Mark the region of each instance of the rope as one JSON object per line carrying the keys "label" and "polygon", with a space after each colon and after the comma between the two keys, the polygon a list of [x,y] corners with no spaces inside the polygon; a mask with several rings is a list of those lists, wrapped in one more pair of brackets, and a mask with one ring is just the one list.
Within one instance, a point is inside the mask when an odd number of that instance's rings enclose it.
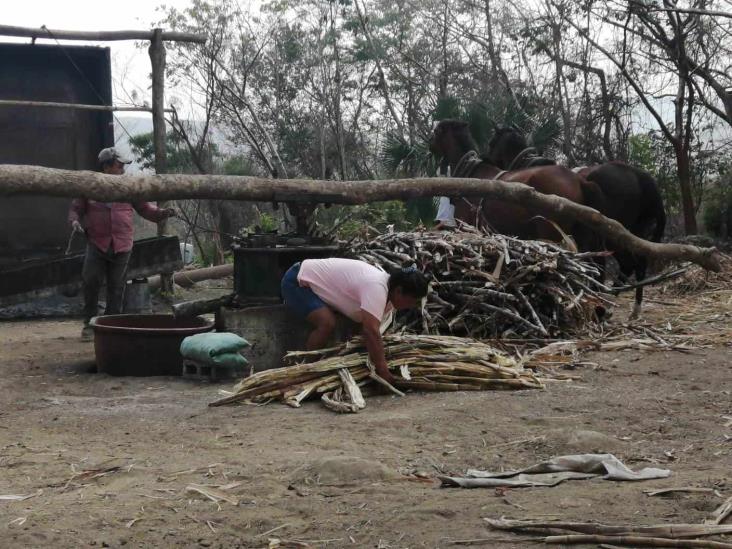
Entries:
{"label": "rope", "polygon": [[528,147],[521,151],[513,160],[508,167],[507,170],[512,170],[517,168],[526,167],[523,163],[528,158],[536,156],[536,149],[533,147]]}
{"label": "rope", "polygon": [[475,151],[471,150],[461,157],[457,163],[452,177],[470,177],[475,168],[483,162]]}
{"label": "rope", "polygon": [[[457,163],[452,177],[470,177],[478,166],[484,162],[476,152],[471,150],[461,157]],[[481,198],[477,206],[464,197],[460,197],[475,213],[475,221],[474,226],[478,227],[481,221],[485,227],[493,228],[483,214],[483,208],[485,197]],[[507,170],[500,170],[493,178],[497,180],[507,173]]]}

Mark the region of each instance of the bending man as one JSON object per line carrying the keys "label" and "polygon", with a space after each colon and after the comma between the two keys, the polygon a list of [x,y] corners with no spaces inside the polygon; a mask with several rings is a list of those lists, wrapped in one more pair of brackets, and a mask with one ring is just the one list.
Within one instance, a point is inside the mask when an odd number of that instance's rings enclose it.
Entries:
{"label": "bending man", "polygon": [[383,318],[394,310],[415,308],[420,300],[427,294],[428,286],[427,278],[413,266],[395,271],[390,274],[359,260],[335,258],[305,260],[292,266],[282,279],[281,288],[285,304],[296,313],[306,319],[313,327],[306,344],[308,351],[326,347],[336,325],[335,310],[362,325],[362,334],[372,363],[378,375],[390,382],[394,381],[386,362],[380,328]]}

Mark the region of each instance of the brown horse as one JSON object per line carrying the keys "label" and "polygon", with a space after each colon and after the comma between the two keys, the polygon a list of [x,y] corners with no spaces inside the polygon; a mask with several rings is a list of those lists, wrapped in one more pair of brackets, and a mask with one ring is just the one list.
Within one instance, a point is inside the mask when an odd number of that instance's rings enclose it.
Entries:
{"label": "brown horse", "polygon": [[[587,180],[596,184],[603,194],[604,199],[597,209],[605,216],[616,220],[636,236],[656,242],[660,242],[663,236],[666,218],[662,199],[655,179],[647,172],[618,161],[614,161],[574,170]],[[531,165],[544,158],[525,154],[530,148],[522,134],[513,128],[498,128],[489,144],[488,159],[493,160],[499,167],[516,164]],[[633,274],[638,282],[645,278],[647,270],[647,258],[634,255],[609,243],[606,248],[613,251],[622,275],[626,278]],[[640,313],[643,296],[643,286],[636,288],[635,304],[631,317],[637,317]]]}
{"label": "brown horse", "polygon": [[[561,166],[551,165],[504,172],[499,167],[478,158],[476,153],[477,147],[470,133],[466,122],[455,120],[442,120],[435,125],[430,142],[430,150],[438,158],[442,159],[442,165],[445,170],[449,165],[452,176],[502,180],[527,184],[539,192],[563,197],[577,203],[596,207],[603,196],[595,186],[588,183],[580,176]],[[468,223],[490,228],[500,233],[528,239],[562,240],[562,236],[553,224],[545,221],[534,212],[518,204],[505,202],[488,197],[481,199],[469,199],[461,197],[453,199],[455,218]],[[554,216],[550,219],[561,227],[564,232],[573,235],[580,249],[596,249],[590,242],[591,232],[569,218]]]}

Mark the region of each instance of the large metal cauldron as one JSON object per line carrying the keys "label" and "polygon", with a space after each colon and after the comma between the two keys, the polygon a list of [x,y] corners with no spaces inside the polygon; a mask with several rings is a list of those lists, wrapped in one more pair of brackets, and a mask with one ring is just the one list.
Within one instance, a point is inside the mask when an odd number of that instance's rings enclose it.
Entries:
{"label": "large metal cauldron", "polygon": [[94,332],[94,344],[98,371],[116,376],[147,376],[182,375],[182,360],[179,349],[183,339],[188,336],[213,330],[214,323],[201,317],[181,318],[161,314],[143,315],[128,314],[94,317],[91,322]]}

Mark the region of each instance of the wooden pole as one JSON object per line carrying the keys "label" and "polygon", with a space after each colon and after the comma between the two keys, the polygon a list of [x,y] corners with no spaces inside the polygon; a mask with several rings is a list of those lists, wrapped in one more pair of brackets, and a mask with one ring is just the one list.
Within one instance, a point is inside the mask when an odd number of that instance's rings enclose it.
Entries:
{"label": "wooden pole", "polygon": [[[103,105],[83,104],[56,102],[30,101],[22,100],[0,100],[0,107],[5,106],[17,106],[59,108],[65,108],[83,110],[102,111],[125,112],[152,112],[152,108],[139,106],[123,106]],[[174,112],[174,109],[165,109],[165,112]]]}
{"label": "wooden pole", "polygon": [[[155,169],[157,175],[167,173],[166,128],[164,115],[165,111],[164,106],[166,52],[163,40],[163,32],[161,28],[153,29],[153,35],[148,49],[152,68],[152,107],[153,129],[153,141],[155,157]],[[171,295],[174,289],[172,273],[161,273],[161,292]],[[168,231],[168,219],[158,222],[157,230],[158,236],[165,236]],[[163,208],[171,206],[167,201],[159,201],[158,206]]]}
{"label": "wooden pole", "polygon": [[173,305],[173,313],[176,318],[187,317],[193,317],[204,314],[216,312],[222,307],[229,307],[235,300],[237,294],[233,293],[219,298],[188,301]]}
{"label": "wooden pole", "polygon": [[720,272],[721,256],[716,249],[678,244],[664,244],[646,241],[632,234],[616,221],[605,217],[595,209],[574,203],[559,196],[541,194],[526,184],[506,181],[459,178],[427,178],[363,181],[341,181],[298,179],[274,179],[245,176],[172,174],[162,175],[108,175],[96,172],[63,170],[38,166],[0,165],[0,196],[25,195],[42,195],[66,197],[82,197],[104,202],[175,199],[202,199],[347,204],[351,205],[390,200],[403,200],[427,196],[482,196],[497,200],[520,204],[540,214],[555,215],[559,213],[583,224],[630,252],[640,255],[674,261],[691,261],[709,270]]}
{"label": "wooden pole", "polygon": [[[234,269],[233,264],[229,263],[228,264],[176,272],[174,276],[174,282],[178,285],[187,288],[192,287],[195,283],[207,280],[219,279],[233,275]],[[148,286],[153,289],[160,287],[160,281],[158,276],[153,276],[148,279]]]}
{"label": "wooden pole", "polygon": [[[145,30],[138,31],[134,30],[106,31],[76,31],[49,29],[44,26],[40,28],[32,28],[4,25],[0,25],[0,35],[5,36],[26,37],[36,39],[41,38],[71,40],[98,41],[148,40],[153,40],[155,31]],[[206,36],[197,34],[178,32],[162,32],[161,39],[165,41],[175,41],[199,43],[206,43]]]}

